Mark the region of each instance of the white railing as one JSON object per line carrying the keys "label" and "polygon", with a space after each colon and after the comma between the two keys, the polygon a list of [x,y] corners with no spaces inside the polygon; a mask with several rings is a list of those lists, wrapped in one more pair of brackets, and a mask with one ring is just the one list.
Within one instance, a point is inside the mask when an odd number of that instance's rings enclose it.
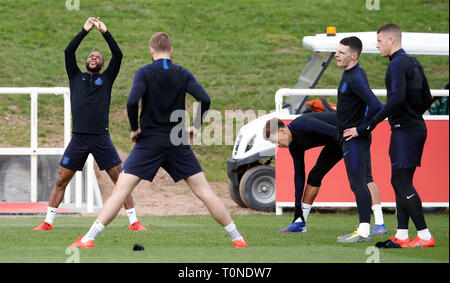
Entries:
{"label": "white railing", "polygon": [[[299,116],[297,115],[281,115],[283,104],[283,98],[289,96],[337,96],[337,89],[297,89],[281,88],[276,92],[275,96],[275,100],[276,112],[280,115],[285,119],[293,119]],[[432,96],[449,96],[449,89],[432,89],[431,92]],[[424,115],[424,119],[429,120],[449,120],[448,115]],[[386,89],[372,89],[373,93],[377,96],[386,96],[387,94]]]}
{"label": "white railing", "polygon": [[[37,202],[38,170],[38,155],[62,155],[71,138],[71,117],[70,94],[70,89],[65,87],[55,87],[51,88],[39,87],[0,87],[0,94],[30,94],[31,106],[30,113],[31,117],[30,138],[30,147],[26,148],[0,148],[0,155],[29,155],[31,160],[30,169],[30,198],[31,202]],[[64,99],[64,148],[38,148],[38,96],[43,94],[63,95]],[[83,195],[83,184],[86,183],[86,212],[94,212],[94,202],[101,206],[102,200],[94,170],[94,164],[92,155],[89,155],[86,165],[86,180],[84,180],[82,172],[78,171],[75,175],[75,180],[70,183],[67,187],[63,202],[67,204],[71,203],[71,196],[70,189],[75,187],[75,208],[81,209],[83,205],[82,197]]]}

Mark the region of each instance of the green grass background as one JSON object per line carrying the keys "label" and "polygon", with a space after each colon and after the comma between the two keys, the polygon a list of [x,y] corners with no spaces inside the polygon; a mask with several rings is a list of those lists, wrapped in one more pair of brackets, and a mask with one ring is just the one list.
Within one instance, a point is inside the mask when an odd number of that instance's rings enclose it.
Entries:
{"label": "green grass background", "polygon": [[[281,217],[270,214],[233,215],[233,219],[241,233],[248,241],[249,249],[234,249],[229,236],[225,231],[212,217],[207,215],[175,216],[148,216],[140,217],[140,221],[148,228],[148,232],[127,231],[128,221],[127,216],[120,216],[108,225],[95,242],[94,249],[80,249],[80,262],[136,262],[159,263],[208,262],[227,263],[297,263],[302,262],[325,263],[335,262],[340,263],[364,263],[371,254],[366,254],[366,248],[373,246],[378,241],[383,241],[395,234],[396,219],[394,214],[384,214],[385,222],[389,230],[388,235],[374,235],[373,243],[347,244],[337,243],[335,237],[352,232],[358,219],[354,212],[346,213],[342,212],[333,214],[323,213],[312,213],[309,218],[308,233],[275,233],[291,222],[292,213],[284,213]],[[89,217],[76,217],[60,216],[55,219],[53,231],[32,231],[43,220],[39,217],[0,217],[0,262],[65,262],[72,254],[66,254],[66,249],[78,237],[87,232],[95,218]],[[379,250],[381,263],[412,263],[449,262],[449,222],[448,213],[425,214],[428,225],[437,243],[435,248]],[[146,250],[138,252],[131,250],[135,242],[143,245]],[[410,238],[416,236],[414,231],[410,231]]]}
{"label": "green grass background", "polygon": [[[395,22],[406,32],[449,32],[449,5],[447,0],[380,0],[380,10],[367,11],[365,1],[345,0],[304,0],[300,1],[282,0],[200,0],[188,1],[166,0],[131,0],[109,1],[80,0],[80,10],[67,11],[64,0],[1,0],[0,8],[0,86],[18,87],[31,86],[51,87],[68,85],[64,64],[64,49],[89,16],[100,16],[117,41],[124,54],[121,70],[113,88],[110,128],[112,138],[118,148],[128,152],[133,148],[129,138],[129,127],[126,115],[125,104],[137,69],[151,62],[148,46],[149,37],[156,31],[165,31],[172,37],[174,48],[173,61],[190,69],[212,98],[211,108],[220,111],[223,116],[225,110],[248,109],[271,111],[274,107],[274,94],[278,88],[293,86],[312,53],[301,46],[303,36],[325,32],[326,26],[335,25],[338,32],[363,31],[373,31],[385,23]],[[0,96],[0,145],[17,146],[29,146],[29,98],[25,96],[9,96]],[[39,105],[39,146],[62,146],[63,110],[61,97],[42,96]],[[226,160],[231,157],[232,146],[193,146],[210,181],[226,181]],[[441,88],[448,80],[448,56],[418,56],[423,65],[432,88]],[[384,88],[384,74],[388,61],[379,55],[362,55],[360,62],[367,73],[370,85],[374,88]],[[84,40],[77,52],[79,66],[84,69],[84,61],[91,50],[100,50],[108,61],[111,57],[108,47],[98,31],[93,30]],[[316,88],[336,88],[342,73],[332,62]],[[188,99],[188,110],[193,99]]]}

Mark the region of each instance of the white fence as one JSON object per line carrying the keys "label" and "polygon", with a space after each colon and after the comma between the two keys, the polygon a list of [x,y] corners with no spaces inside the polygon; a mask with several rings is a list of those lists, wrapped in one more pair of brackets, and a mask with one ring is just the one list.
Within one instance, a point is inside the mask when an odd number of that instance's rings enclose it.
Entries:
{"label": "white fence", "polygon": [[[48,88],[32,87],[0,87],[0,94],[29,95],[31,100],[31,106],[30,113],[31,117],[30,134],[30,147],[26,148],[0,148],[0,155],[29,155],[31,160],[30,169],[30,198],[31,202],[37,202],[38,178],[38,155],[62,155],[71,138],[71,119],[70,92],[69,88],[61,87]],[[63,95],[64,99],[64,148],[38,148],[38,96],[43,94],[58,95]],[[86,185],[86,207],[83,212],[94,212],[94,205],[101,206],[102,200],[94,170],[94,163],[92,155],[89,155],[85,168],[86,172],[86,178],[79,170],[75,175],[75,177],[67,187],[64,199],[64,204],[74,203],[76,209],[82,209],[83,205],[83,185]],[[75,189],[75,201],[71,200],[70,189]]]}

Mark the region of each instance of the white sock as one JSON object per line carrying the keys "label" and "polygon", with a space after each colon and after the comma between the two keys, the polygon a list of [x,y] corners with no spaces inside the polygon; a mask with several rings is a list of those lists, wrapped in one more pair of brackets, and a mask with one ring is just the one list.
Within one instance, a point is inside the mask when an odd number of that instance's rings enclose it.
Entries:
{"label": "white sock", "polygon": [[302,203],[302,208],[303,216],[306,223],[307,221],[307,219],[311,210],[312,206],[312,204],[308,204]]}
{"label": "white sock", "polygon": [[424,240],[430,240],[432,236],[427,227],[426,229],[425,229],[418,231],[417,232],[418,237]]}
{"label": "white sock", "polygon": [[408,238],[409,238],[408,231],[408,229],[397,229],[397,231],[395,237],[396,238],[400,240],[404,240]]}
{"label": "white sock", "polygon": [[[311,209],[312,205],[303,203],[301,203],[303,217],[306,224],[307,219]],[[298,217],[294,222],[298,223],[303,222],[302,218],[300,217]]]}
{"label": "white sock", "polygon": [[81,240],[81,242],[85,243],[89,241],[90,240],[95,240],[100,233],[102,232],[105,227],[103,224],[96,220],[93,224],[90,229]]}
{"label": "white sock", "polygon": [[365,238],[367,238],[370,234],[370,223],[360,223],[358,229],[358,231],[359,235]]}
{"label": "white sock", "polygon": [[233,221],[228,225],[223,228],[228,232],[231,237],[233,242],[237,240],[242,240],[243,238],[237,229],[237,228]]}
{"label": "white sock", "polygon": [[131,208],[131,209],[126,210],[126,213],[129,219],[130,224],[132,224],[138,221],[137,218],[135,208]]}
{"label": "white sock", "polygon": [[54,219],[56,215],[57,209],[58,208],[55,208],[48,206],[47,211],[46,217],[44,221],[50,224],[53,224]]}
{"label": "white sock", "polygon": [[375,225],[380,225],[384,224],[384,222],[382,208],[381,204],[376,204],[372,206],[372,210],[374,215],[375,221]]}

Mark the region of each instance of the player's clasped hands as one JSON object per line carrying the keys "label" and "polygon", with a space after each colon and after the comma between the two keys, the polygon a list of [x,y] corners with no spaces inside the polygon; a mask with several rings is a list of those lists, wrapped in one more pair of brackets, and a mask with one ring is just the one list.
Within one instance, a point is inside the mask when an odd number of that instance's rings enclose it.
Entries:
{"label": "player's clasped hands", "polygon": [[94,26],[101,32],[104,33],[107,31],[106,25],[102,22],[100,21],[100,17],[95,18],[93,17],[89,17],[85,23],[84,25],[84,29],[88,32],[91,31]]}

